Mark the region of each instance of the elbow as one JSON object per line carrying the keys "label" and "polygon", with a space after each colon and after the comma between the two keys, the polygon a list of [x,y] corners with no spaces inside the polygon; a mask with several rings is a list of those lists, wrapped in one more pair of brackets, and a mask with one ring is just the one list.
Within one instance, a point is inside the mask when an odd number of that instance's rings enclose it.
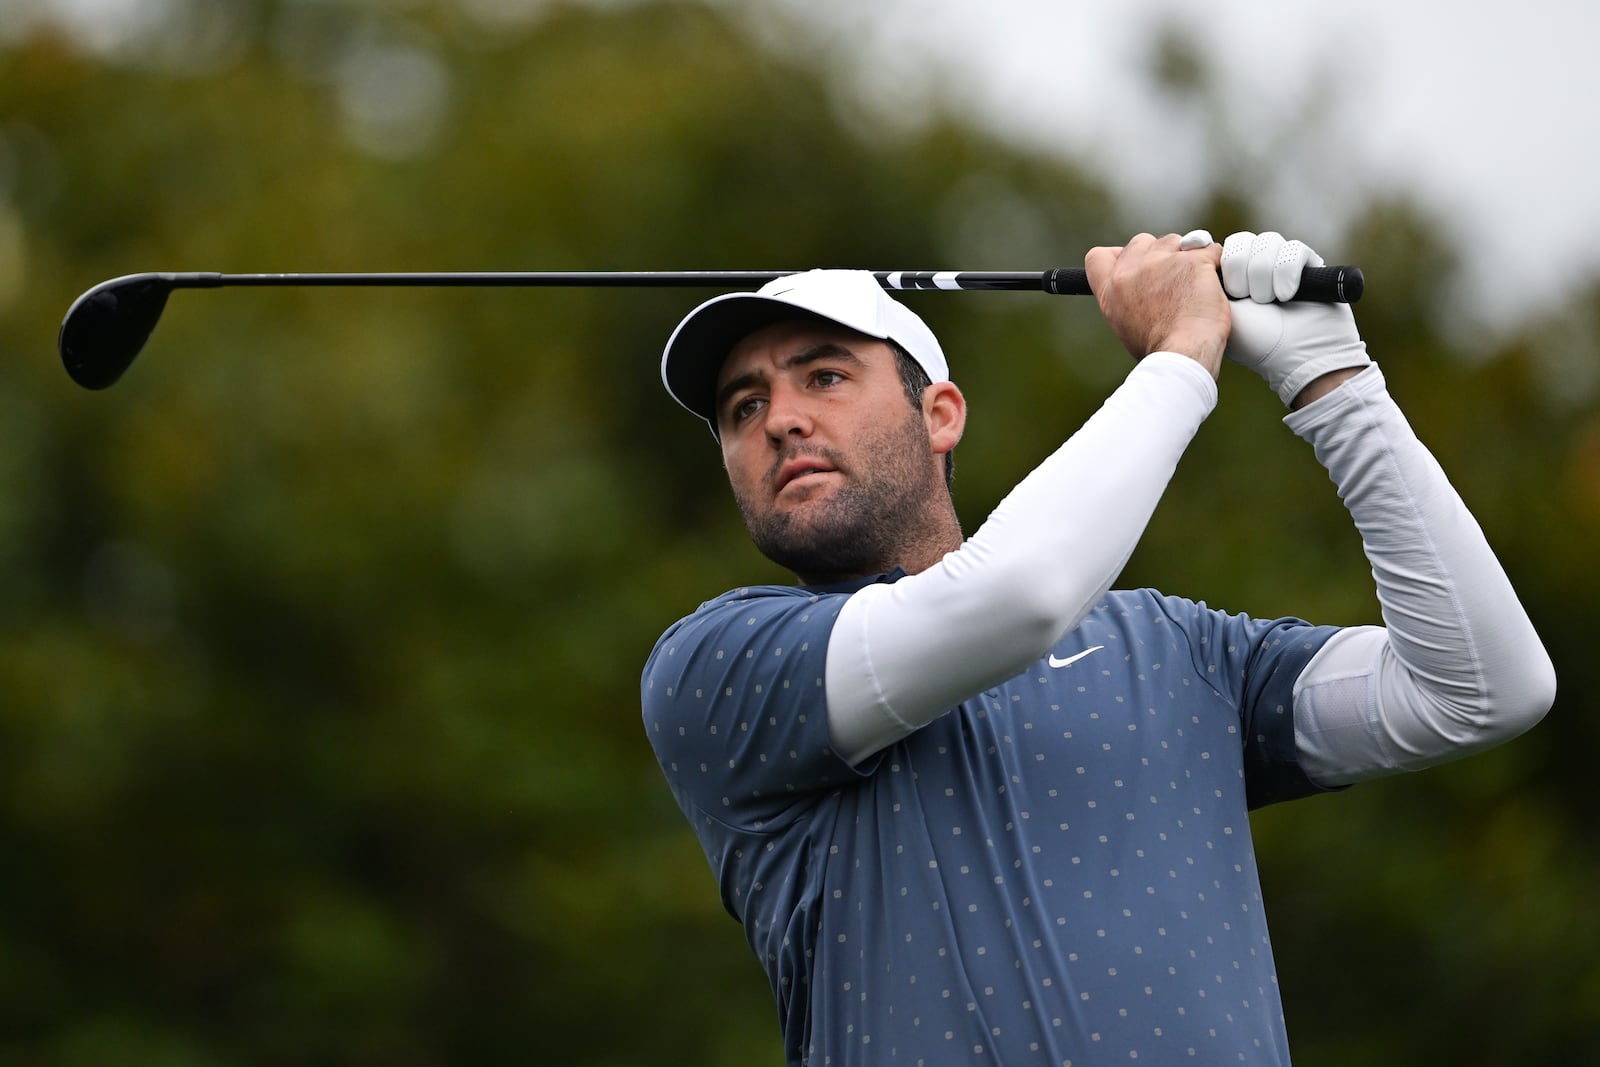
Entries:
{"label": "elbow", "polygon": [[1553,706],[1556,690],[1556,678],[1553,664],[1544,649],[1536,646],[1536,654],[1523,655],[1514,664],[1506,662],[1484,676],[1475,714],[1464,716],[1475,736],[1470,744],[1475,749],[1488,748],[1519,736],[1536,726]]}
{"label": "elbow", "polygon": [[1540,646],[1537,655],[1528,657],[1520,669],[1493,692],[1491,711],[1496,722],[1501,724],[1504,731],[1501,741],[1522,734],[1539,723],[1553,706],[1557,688],[1555,668],[1547,652]]}
{"label": "elbow", "polygon": [[1017,669],[1042,656],[1069,630],[1079,622],[1093,604],[1083,605],[1074,602],[1074,593],[1081,601],[1082,593],[1077,589],[1061,590],[1046,583],[1036,583],[1030,586],[1018,584],[1012,607],[1009,637],[1013,647],[1019,650]]}

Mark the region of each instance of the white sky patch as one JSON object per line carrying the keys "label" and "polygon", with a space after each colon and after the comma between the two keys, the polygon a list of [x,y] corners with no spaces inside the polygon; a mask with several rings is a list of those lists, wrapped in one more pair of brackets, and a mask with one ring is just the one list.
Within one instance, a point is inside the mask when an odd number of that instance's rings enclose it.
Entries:
{"label": "white sky patch", "polygon": [[[1450,231],[1468,262],[1468,290],[1454,305],[1492,325],[1553,306],[1600,272],[1600,138],[1600,67],[1590,55],[1600,34],[1600,7],[1583,0],[1525,0],[1511,8],[1478,0],[1445,4],[1432,0],[1209,0],[1202,9],[1179,0],[1093,5],[1031,0],[984,6],[960,0],[770,0],[790,16],[820,27],[831,44],[854,51],[868,71],[861,82],[870,94],[893,82],[883,102],[891,110],[942,97],[1008,139],[1068,155],[1108,178],[1134,210],[1143,209],[1181,232],[1185,220],[1174,218],[1213,168],[1219,182],[1248,181],[1279,227],[1320,242],[1334,236],[1371,191],[1407,191]],[[1190,108],[1174,108],[1150,94],[1146,69],[1155,25],[1174,21],[1189,31],[1218,76],[1232,130],[1259,136],[1266,149],[1234,176]],[[1298,108],[1318,106],[1321,116],[1302,137],[1293,137]],[[1282,141],[1286,151],[1274,158],[1270,145]]]}
{"label": "white sky patch", "polygon": [[357,145],[380,157],[399,159],[424,151],[439,132],[448,109],[451,85],[449,74],[441,60],[426,48],[402,43],[363,42],[352,48],[339,62],[336,82],[348,133]]}
{"label": "white sky patch", "polygon": [[0,37],[19,37],[42,23],[70,28],[75,38],[97,54],[109,54],[128,41],[165,22],[169,16],[170,0],[0,0]]}

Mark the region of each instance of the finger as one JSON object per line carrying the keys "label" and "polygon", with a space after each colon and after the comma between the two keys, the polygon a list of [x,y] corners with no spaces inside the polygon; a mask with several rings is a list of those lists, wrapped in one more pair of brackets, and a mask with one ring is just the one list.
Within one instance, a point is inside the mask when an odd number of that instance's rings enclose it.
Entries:
{"label": "finger", "polygon": [[1274,301],[1274,270],[1277,264],[1279,251],[1285,242],[1280,233],[1269,231],[1257,234],[1251,245],[1247,273],[1250,298],[1259,303],[1269,303]]}
{"label": "finger", "polygon": [[1123,251],[1120,247],[1097,246],[1090,249],[1085,256],[1084,265],[1091,290],[1097,294],[1105,292],[1104,283],[1109,277]]}
{"label": "finger", "polygon": [[1182,236],[1179,242],[1179,251],[1189,251],[1207,247],[1214,243],[1212,236],[1206,229],[1196,229],[1190,231]]}
{"label": "finger", "polygon": [[1255,237],[1254,232],[1240,231],[1229,235],[1223,243],[1220,270],[1223,287],[1229,297],[1235,299],[1246,299],[1250,294],[1247,270],[1250,249]]}
{"label": "finger", "polygon": [[1302,242],[1295,240],[1285,242],[1280,248],[1273,269],[1273,297],[1280,302],[1290,301],[1298,290],[1303,269],[1308,265],[1322,266],[1322,258]]}
{"label": "finger", "polygon": [[1133,236],[1123,248],[1123,253],[1135,257],[1140,257],[1146,254],[1159,243],[1157,238],[1152,234],[1146,232],[1142,232]]}
{"label": "finger", "polygon": [[1192,256],[1197,255],[1201,258],[1209,261],[1213,269],[1219,268],[1223,250],[1222,246],[1214,243],[1189,250]]}

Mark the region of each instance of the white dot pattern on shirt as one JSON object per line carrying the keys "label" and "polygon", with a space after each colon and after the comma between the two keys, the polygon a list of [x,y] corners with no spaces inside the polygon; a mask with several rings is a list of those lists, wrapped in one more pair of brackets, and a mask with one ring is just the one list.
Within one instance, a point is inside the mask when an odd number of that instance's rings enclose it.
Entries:
{"label": "white dot pattern on shirt", "polygon": [[[1239,712],[1217,688],[1227,676],[1202,632],[1191,657],[1166,616],[1157,610],[1135,623],[1112,624],[1083,641],[1107,646],[1091,677],[1039,670],[989,691],[893,749],[876,776],[847,791],[827,793],[835,834],[818,876],[827,891],[812,914],[811,936],[832,930],[835,950],[803,953],[804,965],[778,978],[778,988],[819,976],[833,993],[812,994],[813,1025],[838,1023],[863,1046],[874,1042],[874,1019],[912,1019],[899,1040],[913,1042],[927,1020],[940,1020],[945,1041],[981,1033],[1007,1056],[1122,1043],[1127,1058],[1161,1061],[1181,1043],[1209,1061],[1281,1041],[1281,1019],[1244,813]],[[780,910],[746,915],[773,968],[794,953]],[[768,715],[761,730],[742,723],[731,735],[771,734],[730,758],[730,769],[775,754],[760,741],[800,736]],[[793,672],[782,677],[748,674],[719,693],[792,684]],[[744,853],[707,850],[715,867],[760,872]],[[747,824],[757,832],[784,815],[763,804]],[[731,889],[736,901],[769,884],[754,878]],[[725,790],[721,807],[741,809],[748,799]],[[1222,662],[1235,663],[1240,645],[1229,641]],[[1267,745],[1267,724],[1258,723],[1252,741]],[[785,891],[798,888],[791,854]],[[1028,1038],[1014,1050],[1005,1043],[1013,1031]],[[1124,620],[1148,608],[1141,601],[1120,614]],[[707,817],[704,827],[722,833],[728,824]],[[791,761],[802,751],[786,740]],[[949,1018],[949,1000],[964,1008]]]}

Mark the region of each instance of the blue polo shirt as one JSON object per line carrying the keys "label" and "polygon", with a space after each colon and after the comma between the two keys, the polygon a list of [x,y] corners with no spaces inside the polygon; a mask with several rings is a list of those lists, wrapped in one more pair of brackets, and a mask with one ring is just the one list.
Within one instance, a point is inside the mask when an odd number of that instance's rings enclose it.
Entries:
{"label": "blue polo shirt", "polygon": [[703,605],[662,635],[641,678],[644,726],[675,797],[701,842],[727,907],[769,976],[791,1065],[916,1064],[1289,1063],[1284,1023],[1247,815],[1249,808],[1318,791],[1296,762],[1292,710],[1294,679],[1334,630],[1293,619],[1259,621],[1146,590],[1111,593],[1045,657],[1012,679],[966,700],[915,733],[851,768],[830,747],[823,690],[830,629],[849,593],[771,586],[736,590]]}

